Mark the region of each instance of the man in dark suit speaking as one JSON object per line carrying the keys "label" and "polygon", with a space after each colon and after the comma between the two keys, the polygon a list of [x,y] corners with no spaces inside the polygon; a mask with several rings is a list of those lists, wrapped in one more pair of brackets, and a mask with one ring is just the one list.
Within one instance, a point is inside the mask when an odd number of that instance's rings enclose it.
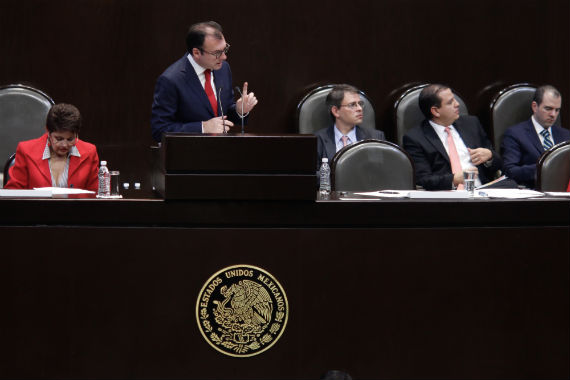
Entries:
{"label": "man in dark suit speaking", "polygon": [[463,189],[463,171],[471,167],[477,167],[479,176],[475,183],[475,187],[492,180],[495,172],[501,168],[502,161],[492,147],[477,118],[473,116],[460,116],[458,103],[449,87],[438,84],[431,84],[422,90],[419,97],[419,106],[426,119],[419,125],[410,130],[403,138],[404,149],[410,154],[414,162],[416,173],[416,182],[427,190],[448,190],[454,188]]}
{"label": "man in dark suit speaking", "polygon": [[329,127],[321,129],[315,132],[318,142],[318,166],[322,159],[326,157],[330,163],[336,152],[345,146],[361,140],[370,139],[375,139],[384,140],[384,135],[382,131],[362,128],[357,125],[362,122],[364,113],[364,103],[360,97],[359,90],[351,85],[343,84],[334,86],[327,96],[325,100],[332,119],[332,123]]}
{"label": "man in dark suit speaking", "polygon": [[243,86],[242,96],[235,103],[232,82],[232,77],[229,65],[226,61],[230,45],[225,41],[220,24],[213,21],[208,21],[195,24],[190,27],[186,40],[188,54],[184,56],[169,67],[160,75],[156,83],[153,101],[151,121],[152,136],[156,141],[160,141],[163,133],[168,132],[217,133],[225,132],[239,120],[241,115],[245,117],[258,102],[253,93],[247,93],[247,81]]}
{"label": "man in dark suit speaking", "polygon": [[557,89],[552,86],[547,85],[537,88],[531,106],[533,113],[530,119],[511,127],[504,133],[501,145],[501,150],[504,161],[504,167],[507,175],[519,184],[531,188],[535,187],[536,166],[538,159],[543,152],[558,143],[570,140],[570,131],[555,125],[554,124],[559,114],[561,107],[561,96]]}

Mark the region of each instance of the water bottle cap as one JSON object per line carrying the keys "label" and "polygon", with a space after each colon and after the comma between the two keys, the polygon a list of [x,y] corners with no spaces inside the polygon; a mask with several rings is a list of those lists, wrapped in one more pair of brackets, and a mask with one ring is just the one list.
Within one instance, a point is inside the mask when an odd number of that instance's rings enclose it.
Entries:
{"label": "water bottle cap", "polygon": [[322,158],[322,162],[328,162],[328,158],[324,157],[326,158]]}
{"label": "water bottle cap", "polygon": [[107,165],[107,161],[103,160],[101,162],[101,166],[106,166]]}

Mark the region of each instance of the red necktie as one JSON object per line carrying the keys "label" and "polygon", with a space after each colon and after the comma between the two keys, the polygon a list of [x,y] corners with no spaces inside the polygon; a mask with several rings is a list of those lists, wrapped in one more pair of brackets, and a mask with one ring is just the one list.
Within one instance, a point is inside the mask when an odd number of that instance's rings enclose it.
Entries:
{"label": "red necktie", "polygon": [[347,146],[348,138],[347,136],[342,136],[341,138],[343,145],[343,147]]}
{"label": "red necktie", "polygon": [[[445,127],[445,131],[447,134],[447,142],[448,146],[449,156],[452,172],[454,174],[460,172],[462,173],[462,169],[458,153],[449,127]],[[464,185],[460,183],[457,187],[458,191],[464,189]]]}
{"label": "red necktie", "polygon": [[217,106],[217,101],[213,90],[211,84],[211,71],[212,70],[208,69],[204,71],[205,75],[205,90],[214,114],[217,118],[218,115]]}

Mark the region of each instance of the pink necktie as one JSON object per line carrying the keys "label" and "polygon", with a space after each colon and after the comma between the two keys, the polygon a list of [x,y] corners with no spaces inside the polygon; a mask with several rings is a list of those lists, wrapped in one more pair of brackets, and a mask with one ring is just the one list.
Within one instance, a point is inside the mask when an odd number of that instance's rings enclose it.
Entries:
{"label": "pink necktie", "polygon": [[343,145],[344,148],[346,146],[348,141],[348,137],[346,136],[342,136],[341,138]]}
{"label": "pink necktie", "polygon": [[[449,127],[445,127],[445,131],[447,134],[447,140],[449,157],[452,171],[453,174],[460,172],[462,172],[462,169],[458,153]],[[457,187],[458,191],[464,189],[464,185],[460,183]]]}
{"label": "pink necktie", "polygon": [[218,116],[217,107],[217,101],[211,85],[211,70],[207,69],[204,73],[205,73],[205,91],[206,93],[212,108],[213,112],[216,117]]}

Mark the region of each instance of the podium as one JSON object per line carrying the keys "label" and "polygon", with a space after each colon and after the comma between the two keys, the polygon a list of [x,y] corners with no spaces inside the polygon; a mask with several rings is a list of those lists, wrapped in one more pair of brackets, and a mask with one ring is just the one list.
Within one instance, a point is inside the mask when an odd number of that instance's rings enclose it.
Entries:
{"label": "podium", "polygon": [[153,175],[155,188],[164,199],[190,200],[194,199],[237,200],[314,200],[317,185],[316,170],[317,141],[315,136],[292,134],[288,135],[230,134],[202,134],[168,133],[163,136],[161,145],[156,155]]}

